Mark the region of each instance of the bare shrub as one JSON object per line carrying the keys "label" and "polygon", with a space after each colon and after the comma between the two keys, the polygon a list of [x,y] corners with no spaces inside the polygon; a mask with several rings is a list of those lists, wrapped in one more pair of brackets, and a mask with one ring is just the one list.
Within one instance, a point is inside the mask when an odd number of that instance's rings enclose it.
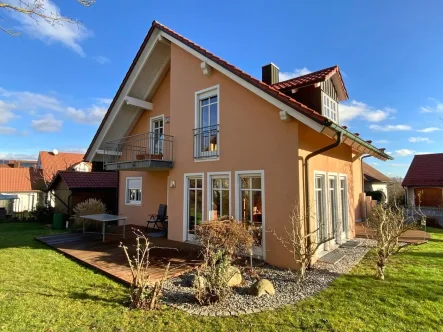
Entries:
{"label": "bare shrub", "polygon": [[319,238],[319,228],[306,234],[304,227],[305,223],[304,215],[300,211],[298,203],[296,201],[289,216],[287,226],[284,227],[286,233],[282,236],[278,235],[274,229],[270,231],[280,243],[291,255],[292,260],[298,269],[294,271],[296,277],[296,281],[299,282],[304,278],[306,270],[310,265],[313,257],[320,246],[334,238],[333,236],[323,236],[323,238]]}
{"label": "bare shrub", "polygon": [[[124,250],[131,272],[132,278],[131,285],[129,291],[130,303],[130,307],[148,310],[151,310],[159,308],[159,299],[161,299],[164,282],[169,272],[170,263],[167,264],[164,275],[161,281],[155,283],[153,288],[150,283],[150,277],[148,270],[150,263],[149,259],[151,250],[159,247],[153,247],[146,236],[139,229],[133,229],[133,231],[136,236],[136,253],[131,257],[127,247],[120,243],[120,247]],[[162,248],[165,249],[172,249],[170,248]]]}
{"label": "bare shrub", "polygon": [[391,205],[383,204],[379,204],[373,208],[372,217],[366,220],[366,227],[372,230],[372,233],[377,243],[376,246],[377,257],[376,270],[376,278],[382,280],[385,278],[385,267],[389,257],[400,252],[402,249],[406,248],[409,244],[399,245],[399,237],[407,231],[416,228],[418,224],[418,219],[422,220],[425,216],[419,212],[421,211],[416,211],[409,216],[406,212],[403,207],[401,207],[394,201]]}
{"label": "bare shrub", "polygon": [[228,221],[215,221],[205,222],[196,227],[196,237],[205,247],[202,253],[204,257],[204,263],[198,272],[197,277],[203,279],[204,283],[199,283],[195,293],[196,300],[202,305],[210,305],[225,300],[231,291],[228,283],[231,278],[236,272],[231,264],[236,255],[251,253],[254,240],[252,235],[241,222],[230,220]]}
{"label": "bare shrub", "polygon": [[95,198],[90,198],[76,205],[73,210],[73,214],[71,218],[72,224],[72,228],[79,228],[83,227],[83,221],[85,224],[85,229],[93,229],[95,230],[100,228],[101,222],[88,219],[84,220],[80,216],[95,214],[101,214],[106,213],[106,207],[104,203],[100,200],[94,199]]}

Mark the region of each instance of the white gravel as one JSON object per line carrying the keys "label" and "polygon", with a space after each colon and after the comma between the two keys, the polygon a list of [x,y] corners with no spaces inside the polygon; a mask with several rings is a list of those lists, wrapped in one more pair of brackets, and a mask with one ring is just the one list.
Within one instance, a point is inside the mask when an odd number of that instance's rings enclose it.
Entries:
{"label": "white gravel", "polygon": [[317,262],[311,270],[307,271],[305,278],[301,283],[297,284],[292,273],[286,270],[267,265],[257,268],[261,278],[269,279],[273,284],[277,294],[273,296],[265,295],[258,298],[247,293],[254,280],[243,273],[244,281],[240,287],[236,287],[225,302],[209,306],[199,306],[194,297],[194,290],[191,286],[191,273],[168,280],[165,285],[163,302],[167,304],[192,314],[208,316],[234,316],[274,309],[284,305],[292,304],[302,299],[316,294],[327,287],[329,283],[342,274],[347,272],[361,260],[373,244],[373,240],[363,239],[354,239],[362,243],[359,247],[351,248],[340,248],[336,250],[345,252],[346,256],[336,264]]}

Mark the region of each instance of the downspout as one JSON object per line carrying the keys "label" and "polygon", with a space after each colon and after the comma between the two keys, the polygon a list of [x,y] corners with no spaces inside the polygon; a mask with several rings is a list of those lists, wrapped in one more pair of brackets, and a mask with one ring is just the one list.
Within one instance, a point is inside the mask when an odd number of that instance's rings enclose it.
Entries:
{"label": "downspout", "polygon": [[[342,139],[343,133],[342,131],[337,131],[337,135],[336,142],[311,153],[306,156],[304,165],[305,167],[305,174],[304,172],[305,178],[305,219],[307,234],[311,233],[310,220],[310,201],[309,196],[310,191],[309,188],[309,161],[311,158],[330,150],[331,150],[337,147],[342,143]],[[308,236],[307,241],[308,249],[311,245],[311,238]]]}

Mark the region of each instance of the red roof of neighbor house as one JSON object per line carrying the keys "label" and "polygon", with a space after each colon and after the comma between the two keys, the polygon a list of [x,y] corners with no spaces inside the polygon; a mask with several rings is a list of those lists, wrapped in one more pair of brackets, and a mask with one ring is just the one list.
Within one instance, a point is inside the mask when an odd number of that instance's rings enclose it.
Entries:
{"label": "red roof of neighbor house", "polygon": [[443,153],[436,153],[438,154],[433,154],[415,155],[414,158],[402,183],[403,186],[424,186],[422,187],[431,186],[443,186]]}
{"label": "red roof of neighbor house", "polygon": [[36,190],[43,189],[42,183],[42,179],[41,170],[37,170],[32,168],[5,168],[1,167],[0,170],[0,192],[27,192]]}
{"label": "red roof of neighbor house", "polygon": [[392,179],[383,174],[376,169],[364,162],[363,163],[363,172],[365,181],[372,182],[390,182],[393,180]]}
{"label": "red roof of neighbor house", "polygon": [[339,66],[338,65],[327,68],[297,77],[270,85],[274,88],[278,90],[284,90],[298,88],[310,85],[317,83],[322,82],[333,76],[334,74],[339,73],[342,87],[347,96],[347,92],[340,74]]}
{"label": "red roof of neighbor house", "polygon": [[83,189],[90,188],[88,189],[109,188],[118,188],[118,172],[87,172],[65,171],[59,171],[53,182],[50,184],[49,188],[52,189],[59,181],[63,180],[66,184],[69,189]]}
{"label": "red roof of neighbor house", "polygon": [[[132,72],[152,34],[156,28],[166,33],[197,52],[213,61],[220,66],[276,99],[321,125],[331,124],[332,121],[298,101],[272,86],[265,83],[257,79],[238,68],[234,66],[205,49],[167,27],[156,21],[153,21],[152,25],[137,53],[133,61],[109,107],[86,152],[85,157],[89,154],[112,109],[115,105],[116,101]],[[336,70],[340,73],[337,65]],[[344,90],[347,94],[345,87],[343,86]],[[380,150],[381,154],[384,153]]]}
{"label": "red roof of neighbor house", "polygon": [[45,151],[40,151],[39,154],[40,166],[43,171],[44,176],[46,181],[51,181],[54,175],[59,171],[63,171],[80,162],[84,160],[83,159],[84,155],[79,153],[73,153],[59,152],[55,155],[53,152]]}

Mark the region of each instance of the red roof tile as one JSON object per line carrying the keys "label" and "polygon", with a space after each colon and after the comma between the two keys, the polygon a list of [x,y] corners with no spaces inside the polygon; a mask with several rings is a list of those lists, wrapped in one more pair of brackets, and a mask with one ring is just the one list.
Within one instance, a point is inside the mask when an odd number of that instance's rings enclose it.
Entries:
{"label": "red roof tile", "polygon": [[74,153],[58,152],[57,154],[47,151],[40,151],[39,157],[41,168],[45,177],[45,181],[51,181],[54,175],[59,171],[63,171],[78,163],[83,161],[84,154]]}
{"label": "red roof tile", "polygon": [[64,171],[60,171],[50,186],[51,190],[60,180],[63,180],[66,184],[69,189],[100,188],[118,188],[118,176],[117,172],[86,172]]}
{"label": "red roof tile", "polygon": [[41,170],[37,170],[32,168],[0,168],[0,193],[11,192],[27,192],[42,189]]}
{"label": "red roof tile", "polygon": [[390,182],[393,180],[392,179],[383,174],[376,169],[364,162],[363,163],[363,172],[365,180],[365,181],[372,182]]}
{"label": "red roof tile", "polygon": [[272,83],[272,87],[278,90],[292,89],[310,85],[320,82],[322,82],[329,78],[339,70],[339,66],[335,66],[327,68],[321,70],[304,75],[300,76],[284,81],[273,84]]}
{"label": "red roof tile", "polygon": [[443,153],[436,153],[438,154],[433,154],[415,155],[414,158],[402,183],[403,186],[424,186],[422,187],[431,186],[443,186]]}

